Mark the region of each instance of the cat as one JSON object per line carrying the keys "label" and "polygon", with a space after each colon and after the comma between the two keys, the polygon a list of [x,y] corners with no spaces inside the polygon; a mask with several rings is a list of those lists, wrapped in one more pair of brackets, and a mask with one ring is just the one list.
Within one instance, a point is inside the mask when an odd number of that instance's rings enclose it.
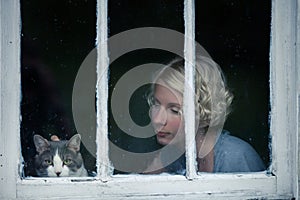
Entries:
{"label": "cat", "polygon": [[80,153],[80,149],[81,137],[78,133],[69,140],[61,140],[57,139],[50,141],[46,139],[39,135],[34,135],[33,139],[36,149],[38,153],[35,157],[35,169],[38,177],[82,177],[88,175],[87,171],[84,166],[83,159]]}

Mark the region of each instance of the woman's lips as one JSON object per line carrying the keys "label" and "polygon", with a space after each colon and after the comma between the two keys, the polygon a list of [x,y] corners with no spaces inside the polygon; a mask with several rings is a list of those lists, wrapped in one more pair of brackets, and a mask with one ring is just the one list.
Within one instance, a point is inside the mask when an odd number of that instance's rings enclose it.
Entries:
{"label": "woman's lips", "polygon": [[157,131],[157,136],[160,137],[165,137],[170,133],[166,132],[163,132],[159,131],[158,133]]}

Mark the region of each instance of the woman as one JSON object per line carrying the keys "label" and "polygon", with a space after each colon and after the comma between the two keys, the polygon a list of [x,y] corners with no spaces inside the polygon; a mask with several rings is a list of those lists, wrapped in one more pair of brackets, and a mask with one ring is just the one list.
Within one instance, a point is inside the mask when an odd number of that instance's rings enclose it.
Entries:
{"label": "woman", "polygon": [[[202,56],[198,56],[196,60],[195,73],[195,89],[194,94],[195,98],[196,134],[196,138],[197,161],[198,171],[205,172],[245,172],[264,171],[265,167],[261,159],[254,149],[249,144],[238,138],[230,135],[228,131],[222,130],[226,117],[230,111],[230,107],[233,97],[228,89],[222,72],[218,65],[210,58]],[[168,150],[159,152],[147,169],[145,173],[161,173],[163,172],[185,174],[185,141],[183,113],[184,73],[184,61],[181,59],[176,59],[159,71],[154,80],[148,100],[150,107],[149,113],[156,136],[157,142],[164,147],[168,146]]]}

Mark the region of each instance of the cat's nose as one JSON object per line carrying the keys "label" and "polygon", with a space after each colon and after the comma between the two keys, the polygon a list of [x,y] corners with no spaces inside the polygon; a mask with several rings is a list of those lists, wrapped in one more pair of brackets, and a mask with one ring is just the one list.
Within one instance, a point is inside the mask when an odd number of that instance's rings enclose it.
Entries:
{"label": "cat's nose", "polygon": [[61,172],[56,172],[58,178],[60,176]]}

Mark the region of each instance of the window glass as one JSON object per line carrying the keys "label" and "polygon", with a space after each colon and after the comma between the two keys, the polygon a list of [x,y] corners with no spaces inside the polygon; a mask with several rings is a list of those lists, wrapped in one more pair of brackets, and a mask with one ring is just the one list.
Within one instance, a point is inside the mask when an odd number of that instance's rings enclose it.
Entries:
{"label": "window glass", "polygon": [[[70,138],[77,133],[72,113],[72,90],[76,76],[83,61],[95,46],[96,1],[70,1],[66,2],[46,1],[46,5],[33,1],[21,1],[22,25],[22,100],[21,104],[22,116],[21,130],[22,152],[25,163],[25,176],[37,176],[34,166],[34,158],[37,153],[33,138],[37,133],[49,141],[52,135],[57,135],[61,140]],[[268,116],[269,112],[269,93],[268,80],[269,74],[270,2],[220,1],[215,4],[200,1],[196,1],[196,40],[209,54],[215,62],[219,64],[227,79],[227,84],[234,96],[231,113],[225,123],[224,130],[228,130],[231,134],[247,142],[256,150],[267,167],[270,161]],[[165,65],[179,55],[163,49],[147,48],[140,48],[133,51],[129,51],[112,61],[109,70],[109,124],[110,158],[115,168],[115,173],[144,172],[153,160],[147,153],[162,151],[164,145],[158,142],[156,134],[131,133],[135,130],[129,122],[124,128],[119,122],[133,121],[134,126],[145,127],[151,125],[152,107],[153,102],[149,102],[149,94],[152,85],[147,81],[131,91],[130,84],[123,82],[124,77],[145,64],[158,63]],[[113,37],[125,31],[143,27],[159,27],[173,30],[184,33],[183,6],[183,1],[176,1],[108,1],[108,19],[109,25],[108,36]],[[87,148],[95,138],[95,127],[91,127],[89,132],[80,133],[83,138],[88,138],[88,144],[80,146],[85,166],[91,176],[95,173],[95,143],[92,149]],[[179,151],[179,159],[169,167],[167,172],[178,173],[177,168],[185,168],[184,152]],[[115,48],[122,48],[127,45],[126,40],[121,38],[119,46],[109,46],[110,53],[116,52]],[[133,82],[139,77],[146,80],[155,75],[152,69],[151,73],[143,73],[141,77],[129,76]],[[128,100],[121,93],[116,95],[119,91],[119,87],[130,93]],[[114,111],[115,103],[123,105],[125,109]],[[178,150],[170,149],[165,152],[164,158]],[[141,161],[133,155],[142,156]],[[166,112],[175,110],[167,108]],[[156,106],[157,99],[153,98]]]}
{"label": "window glass", "polygon": [[224,129],[230,131],[231,135],[237,136],[250,144],[258,153],[267,167],[270,163],[269,134],[269,60],[270,34],[271,10],[271,1],[260,1],[218,0],[216,1],[195,1],[196,7],[196,40],[208,51],[210,55],[220,66],[226,76],[228,85],[234,96],[232,107],[232,111],[225,123]]}
{"label": "window glass", "polygon": [[[49,0],[45,1],[33,0],[21,0],[22,27],[21,46],[21,54],[22,58],[21,63],[22,95],[21,110],[22,117],[21,128],[21,137],[22,153],[24,160],[24,168],[25,176],[37,176],[34,163],[34,157],[38,153],[34,143],[34,135],[37,134],[50,141],[51,136],[55,135],[61,140],[68,140],[77,133],[72,114],[72,93],[74,81],[79,68],[84,59],[95,46],[96,30],[96,0],[83,0],[67,1]],[[85,144],[81,143],[80,149],[83,159],[85,167],[90,175],[95,174],[95,152],[88,151]],[[74,170],[74,164],[81,161],[66,156],[62,158],[63,166],[68,166]],[[91,137],[95,138],[95,133],[92,129],[89,133],[81,133],[81,141],[85,138]],[[38,166],[44,165],[52,166],[54,161],[50,158],[40,158],[45,160]],[[45,145],[40,137],[36,139]],[[62,171],[60,176],[65,175]]]}
{"label": "window glass", "polygon": [[[231,105],[224,113],[231,112],[221,129],[217,131],[215,137],[210,140],[205,136],[196,136],[197,152],[200,152],[203,139],[210,146],[203,155],[197,158],[199,171],[210,172],[238,172],[263,171],[270,163],[269,136],[269,124],[268,120],[269,110],[269,62],[270,22],[270,2],[220,1],[215,4],[196,0],[195,8],[196,14],[196,40],[205,51],[201,54],[208,55],[219,65],[227,80],[228,90],[234,97]],[[150,49],[139,49],[120,56],[117,60],[113,60],[110,70],[110,130],[109,134],[110,142],[110,157],[115,168],[115,173],[147,171],[155,159],[146,153],[158,151],[159,157],[156,161],[165,168],[152,171],[154,173],[166,172],[184,174],[185,164],[184,148],[179,149],[166,147],[164,140],[160,141],[159,136],[155,134],[150,137],[143,137],[143,129],[136,130],[134,126],[147,127],[151,121],[150,116],[154,120],[151,103],[159,110],[165,106],[154,94],[154,103],[150,102],[149,108],[147,92],[151,91],[151,85],[146,83],[133,92],[130,85],[122,81],[129,77],[131,81],[138,80],[140,76],[130,76],[134,69],[145,63],[160,63],[166,65],[178,55],[167,51]],[[109,33],[111,37],[123,31],[141,27],[154,26],[171,29],[183,33],[183,2],[147,1],[141,5],[137,2],[113,2],[109,1]],[[206,72],[200,71],[200,79],[204,78],[213,82],[212,77],[203,77]],[[208,133],[213,125],[204,126],[203,132]],[[120,95],[122,90],[133,94],[128,97]],[[119,47],[128,45],[125,40],[120,40]],[[155,72],[148,74],[142,75],[146,80],[148,76],[155,76]],[[173,161],[169,159],[174,154],[178,156]],[[215,91],[221,91],[222,88],[209,88]],[[200,104],[202,98],[206,98],[200,93]],[[213,98],[220,97],[220,92]],[[141,160],[137,154],[144,156]],[[180,62],[174,65],[184,65]],[[182,101],[180,107],[175,109],[182,109]],[[212,120],[202,118],[207,122]],[[136,34],[137,39],[142,36]],[[224,97],[228,101],[232,98]],[[126,98],[130,98],[128,105]],[[214,102],[218,105],[223,102]]]}
{"label": "window glass", "polygon": [[[149,106],[147,102],[147,95],[150,85],[148,79],[154,74],[146,72],[140,75],[135,75],[135,69],[139,69],[142,65],[151,63],[166,64],[171,59],[175,57],[175,54],[163,49],[142,47],[132,51],[127,52],[111,62],[110,68],[109,91],[109,107],[110,111],[109,116],[109,122],[110,158],[115,168],[115,173],[142,173],[152,159],[146,155],[162,148],[157,142],[154,134],[145,135],[143,130],[134,132],[134,127],[139,127],[142,129],[150,125],[149,110]],[[135,28],[148,27],[160,27],[174,30],[180,33],[184,33],[183,18],[183,0],[165,1],[156,0],[136,1],[118,0],[116,1],[108,1],[109,33],[109,37],[116,37],[124,31],[131,30],[131,34],[136,34],[137,43],[144,38],[135,32]],[[119,46],[110,46],[109,52],[111,56],[117,50],[111,48],[126,48],[126,45],[130,46],[125,36],[121,35]],[[139,84],[135,90],[129,95],[128,99],[119,92],[131,93],[131,87],[129,82]],[[150,36],[152,33],[154,41],[158,39],[154,32],[149,31]],[[128,81],[122,82],[122,78],[130,77]],[[144,79],[144,83],[138,83],[138,79]],[[119,105],[123,105],[121,110],[115,109]],[[181,46],[183,51],[183,41],[181,41]],[[131,124],[126,122],[132,120]],[[124,126],[120,125],[123,121]],[[120,89],[123,85],[124,88]],[[135,43],[135,41],[130,42]]]}

